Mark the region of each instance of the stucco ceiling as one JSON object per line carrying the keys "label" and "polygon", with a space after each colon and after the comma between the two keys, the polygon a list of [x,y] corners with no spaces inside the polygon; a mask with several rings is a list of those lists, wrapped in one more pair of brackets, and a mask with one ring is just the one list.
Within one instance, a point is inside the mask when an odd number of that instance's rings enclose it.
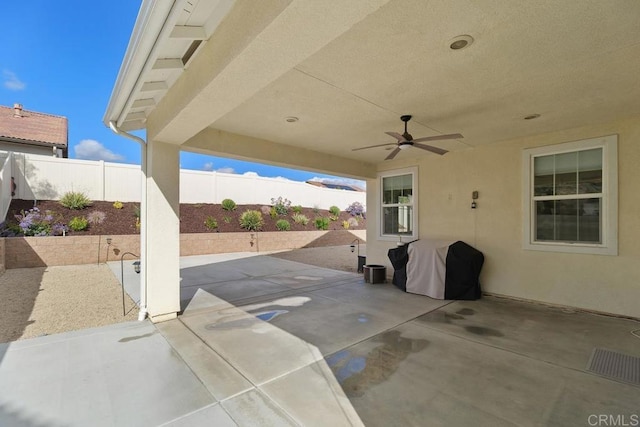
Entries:
{"label": "stucco ceiling", "polygon": [[[448,133],[462,133],[465,139],[437,142],[432,144],[451,151],[640,114],[640,3],[636,0],[600,0],[523,2],[508,0],[405,0],[303,2],[294,0],[262,2],[263,11],[242,0],[234,3],[215,29],[210,25],[211,36],[186,69],[168,79],[172,89],[155,95],[154,105],[139,109],[150,121],[153,137],[188,147],[190,138],[207,128],[370,163],[379,163],[388,153],[383,147],[353,152],[352,148],[394,141],[384,131],[402,132],[401,114],[413,114],[409,129],[415,138]],[[470,34],[475,43],[457,52],[448,48],[452,38]],[[400,156],[435,156],[427,152],[414,149],[401,152]],[[201,19],[189,18],[201,24],[210,19],[211,10],[204,9]],[[541,114],[536,120],[523,120],[529,114]],[[291,115],[300,119],[293,124],[284,120]]]}

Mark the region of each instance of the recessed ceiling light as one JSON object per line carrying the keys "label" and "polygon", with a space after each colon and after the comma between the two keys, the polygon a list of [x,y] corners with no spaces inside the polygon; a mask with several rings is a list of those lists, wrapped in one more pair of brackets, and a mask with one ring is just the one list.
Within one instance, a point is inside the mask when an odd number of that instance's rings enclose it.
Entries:
{"label": "recessed ceiling light", "polygon": [[530,115],[526,116],[525,115],[524,120],[531,120],[539,118],[542,115],[538,114],[532,114]]}
{"label": "recessed ceiling light", "polygon": [[290,116],[285,118],[286,122],[293,123],[298,121],[299,119],[296,117]]}
{"label": "recessed ceiling light", "polygon": [[453,50],[460,50],[465,48],[471,45],[474,41],[473,37],[472,37],[468,35],[461,35],[451,39],[449,47]]}

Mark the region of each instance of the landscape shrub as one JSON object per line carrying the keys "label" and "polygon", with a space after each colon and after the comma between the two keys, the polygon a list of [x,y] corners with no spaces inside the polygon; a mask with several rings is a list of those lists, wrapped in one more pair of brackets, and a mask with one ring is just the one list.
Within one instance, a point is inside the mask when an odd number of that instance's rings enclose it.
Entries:
{"label": "landscape shrub", "polygon": [[59,202],[63,206],[69,209],[76,210],[80,210],[85,208],[91,205],[92,203],[90,199],[84,193],[80,192],[69,191],[63,195]]}
{"label": "landscape shrub", "polygon": [[350,225],[350,224],[348,220],[344,220],[343,222],[342,220],[342,227],[345,229],[349,229]]}
{"label": "landscape shrub", "polygon": [[221,205],[224,210],[231,211],[235,210],[237,206],[235,202],[231,199],[224,199],[223,201],[222,199]]}
{"label": "landscape shrub", "polygon": [[297,214],[301,214],[302,212],[302,206],[300,205],[296,205],[291,207],[293,213]]}
{"label": "landscape shrub", "polygon": [[278,216],[278,212],[275,207],[271,207],[269,213],[270,217],[273,219],[274,219]]}
{"label": "landscape shrub", "polygon": [[[26,212],[21,210],[21,214],[15,215],[21,233],[25,236],[38,236],[61,235],[68,229],[62,224],[60,218],[52,211],[47,210],[43,213],[36,207],[34,207]],[[17,231],[15,227],[13,231]]]}
{"label": "landscape shrub", "polygon": [[89,224],[87,218],[81,216],[79,217],[74,217],[70,220],[68,225],[71,230],[76,231],[81,231],[86,230]]}
{"label": "landscape shrub", "polygon": [[304,225],[305,226],[308,224],[309,220],[309,218],[303,214],[294,213],[292,216],[292,219],[295,223]]}
{"label": "landscape shrub", "polygon": [[337,221],[340,216],[340,208],[336,206],[331,206],[329,209],[329,219],[332,221]]}
{"label": "landscape shrub", "polygon": [[218,228],[218,224],[216,219],[214,217],[210,216],[209,216],[205,219],[204,223],[208,230],[214,230]]}
{"label": "landscape shrub", "polygon": [[88,214],[86,218],[91,225],[96,225],[101,224],[105,221],[106,217],[105,213],[101,211],[93,211]]}
{"label": "landscape shrub", "polygon": [[123,203],[119,201],[115,201],[113,204],[113,207],[116,209],[122,209],[124,205]]}
{"label": "landscape shrub", "polygon": [[351,215],[355,217],[360,217],[364,218],[365,216],[365,209],[363,205],[359,202],[355,202],[351,203],[345,210],[347,212]]}
{"label": "landscape shrub", "polygon": [[288,211],[291,205],[291,201],[288,200],[288,199],[280,197],[271,199],[272,204],[276,211],[277,215],[283,216],[288,214]]}
{"label": "landscape shrub", "polygon": [[229,216],[224,216],[223,219],[224,222],[228,224],[231,222],[232,218]]}
{"label": "landscape shrub", "polygon": [[291,228],[290,222],[285,219],[278,219],[280,220],[276,221],[276,226],[277,230],[282,231],[289,231]]}
{"label": "landscape shrub", "polygon": [[319,230],[328,230],[329,226],[329,219],[325,217],[316,217],[314,221],[315,225],[315,227]]}
{"label": "landscape shrub", "polygon": [[261,212],[254,210],[248,210],[244,212],[240,217],[239,222],[241,227],[251,231],[258,231],[263,227],[264,223]]}

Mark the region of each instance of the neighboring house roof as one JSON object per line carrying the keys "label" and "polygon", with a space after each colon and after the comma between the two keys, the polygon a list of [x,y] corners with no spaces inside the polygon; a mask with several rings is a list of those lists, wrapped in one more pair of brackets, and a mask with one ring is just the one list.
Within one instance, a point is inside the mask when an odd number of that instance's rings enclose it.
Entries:
{"label": "neighboring house roof", "polygon": [[363,192],[366,191],[359,187],[354,185],[344,184],[331,183],[316,181],[306,181],[306,183],[312,185],[324,188],[337,189],[351,191]]}
{"label": "neighboring house roof", "polygon": [[40,145],[53,145],[62,148],[67,147],[68,139],[68,120],[66,117],[24,110],[20,104],[16,104],[12,107],[0,106],[0,140],[9,140],[13,142],[36,143]]}

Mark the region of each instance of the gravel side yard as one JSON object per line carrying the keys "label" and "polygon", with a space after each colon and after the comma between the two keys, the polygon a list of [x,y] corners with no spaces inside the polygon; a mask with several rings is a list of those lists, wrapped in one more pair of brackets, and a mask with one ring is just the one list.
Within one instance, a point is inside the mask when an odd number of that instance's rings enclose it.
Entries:
{"label": "gravel side yard", "polygon": [[0,342],[5,342],[74,330],[102,326],[137,319],[137,311],[132,300],[126,295],[125,305],[128,315],[123,317],[121,286],[106,265],[79,265],[7,270],[0,278]]}

